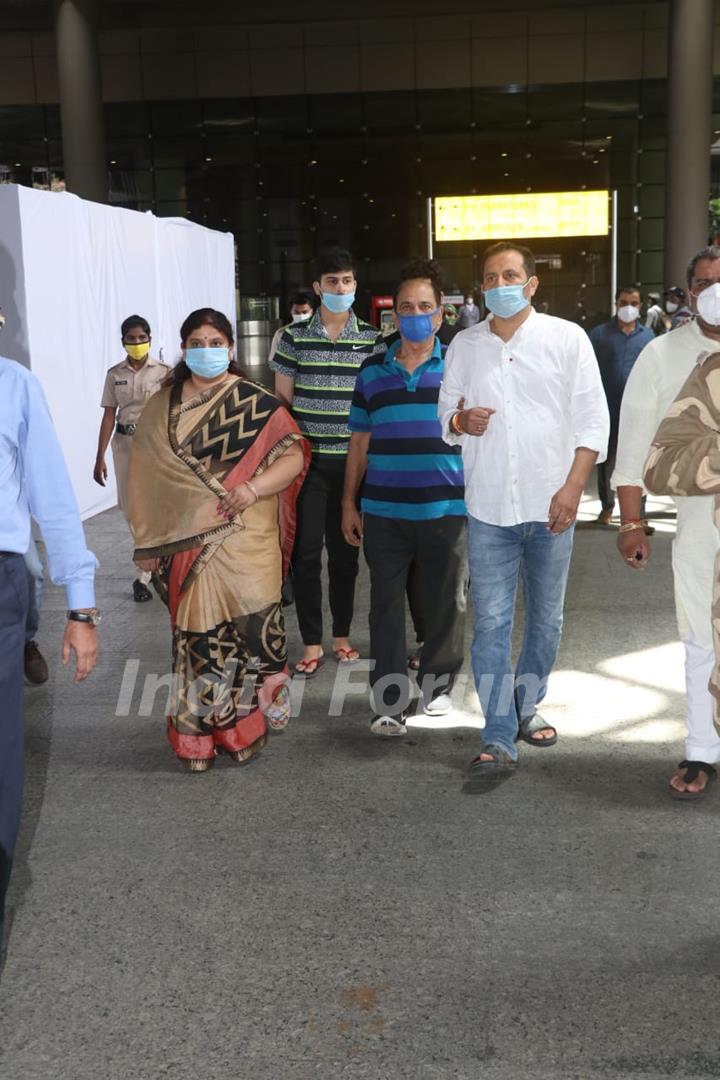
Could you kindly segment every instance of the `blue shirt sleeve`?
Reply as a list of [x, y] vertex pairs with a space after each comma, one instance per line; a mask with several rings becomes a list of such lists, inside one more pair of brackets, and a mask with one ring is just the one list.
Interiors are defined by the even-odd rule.
[[51, 579], [57, 585], [65, 586], [69, 609], [95, 607], [94, 576], [98, 561], [87, 548], [80, 515], [70, 479], [42, 389], [37, 379], [31, 376], [24, 383], [25, 402], [23, 411], [24, 421], [19, 430], [20, 444], [18, 449], [22, 465], [23, 483], [30, 512], [39, 525], [46, 547]]

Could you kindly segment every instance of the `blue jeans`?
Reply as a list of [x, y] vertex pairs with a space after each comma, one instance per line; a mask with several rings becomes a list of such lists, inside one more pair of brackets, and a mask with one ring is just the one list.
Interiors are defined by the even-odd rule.
[[[530, 522], [504, 527], [490, 525], [468, 516], [468, 548], [474, 616], [474, 634], [471, 653], [475, 685], [485, 718], [484, 743], [502, 746], [515, 760], [518, 756], [515, 745], [520, 721], [531, 718], [546, 694], [548, 679], [556, 658], [561, 636], [564, 600], [573, 542], [574, 526], [557, 536], [549, 532], [546, 522]], [[511, 645], [518, 581], [522, 574], [525, 611], [525, 624], [522, 646], [514, 673], [512, 668]]]
[[24, 557], [28, 578], [28, 612], [25, 637], [26, 643], [34, 640], [38, 632], [42, 595], [44, 583], [44, 568], [34, 539], [31, 534], [29, 547]]

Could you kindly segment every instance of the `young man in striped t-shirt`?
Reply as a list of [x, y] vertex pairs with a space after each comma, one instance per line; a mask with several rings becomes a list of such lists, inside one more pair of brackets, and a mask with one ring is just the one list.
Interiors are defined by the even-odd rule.
[[347, 424], [356, 375], [363, 361], [384, 345], [377, 329], [357, 318], [352, 308], [357, 290], [353, 257], [340, 247], [323, 250], [316, 260], [313, 288], [322, 301], [309, 323], [286, 328], [270, 366], [275, 372], [275, 389], [279, 397], [288, 403], [299, 426], [312, 446], [312, 460], [298, 502], [298, 524], [292, 567], [298, 621], [304, 645], [304, 655], [295, 668], [296, 674], [312, 678], [323, 663], [323, 638], [321, 565], [323, 545], [328, 549], [329, 600], [332, 617], [333, 652], [338, 663], [355, 663], [360, 657], [349, 641], [358, 563], [358, 549], [345, 542], [341, 525], [344, 470], [350, 435]]
[[[362, 538], [371, 576], [370, 635], [374, 716], [370, 731], [379, 736], [404, 735], [410, 688], [405, 671], [405, 588], [411, 566], [415, 566], [426, 628], [418, 675], [426, 714], [439, 715], [451, 710], [451, 685], [463, 662], [464, 616], [466, 601], [466, 519], [462, 455], [443, 441], [437, 402], [443, 373], [442, 345], [436, 336], [443, 316], [438, 266], [429, 260], [415, 260], [403, 268], [393, 302], [401, 336], [384, 354], [370, 358], [358, 374], [349, 421], [351, 436], [346, 473], [343, 509], [343, 532], [348, 543], [359, 546]], [[356, 497], [362, 483], [362, 520], [356, 508]]]

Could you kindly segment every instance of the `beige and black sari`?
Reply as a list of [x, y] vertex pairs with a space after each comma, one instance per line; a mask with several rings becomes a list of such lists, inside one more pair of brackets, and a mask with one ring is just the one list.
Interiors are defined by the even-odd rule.
[[[180, 386], [165, 388], [149, 400], [134, 436], [128, 478], [128, 516], [135, 543], [135, 560], [160, 557], [160, 568], [153, 581], [169, 607], [173, 636], [174, 688], [168, 724], [169, 741], [180, 759], [211, 759], [217, 747], [249, 757], [264, 745], [267, 732], [266, 713], [287, 679], [287, 647], [281, 604], [282, 578], [290, 559], [295, 529], [295, 504], [307, 466], [309, 450], [289, 412], [265, 388], [238, 377], [182, 403]], [[226, 491], [261, 474], [296, 440], [302, 443], [306, 461], [304, 470], [281, 495], [263, 498], [229, 521], [218, 513], [218, 504]]]

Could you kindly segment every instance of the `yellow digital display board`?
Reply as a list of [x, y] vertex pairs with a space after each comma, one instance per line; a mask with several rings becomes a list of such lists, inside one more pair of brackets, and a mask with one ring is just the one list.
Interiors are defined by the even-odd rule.
[[609, 231], [609, 192], [603, 191], [577, 191], [496, 195], [441, 197], [434, 198], [435, 222], [435, 237], [438, 241], [485, 240], [578, 237], [607, 235]]

